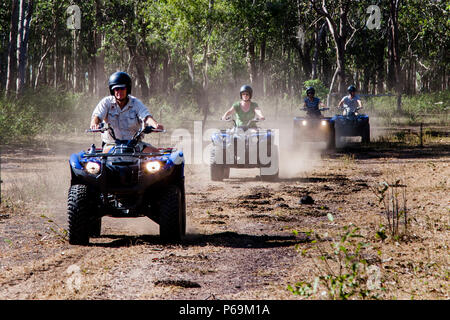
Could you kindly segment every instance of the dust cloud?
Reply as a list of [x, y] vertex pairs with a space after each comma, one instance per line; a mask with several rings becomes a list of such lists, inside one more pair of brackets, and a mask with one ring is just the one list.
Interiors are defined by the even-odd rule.
[[293, 120], [290, 119], [275, 122], [275, 126], [280, 128], [279, 131], [279, 150], [280, 154], [279, 169], [279, 176], [286, 179], [304, 176], [307, 172], [311, 171], [315, 168], [322, 165], [322, 161], [321, 156], [326, 147], [326, 142], [317, 142], [303, 143], [300, 145], [295, 146], [293, 139]]

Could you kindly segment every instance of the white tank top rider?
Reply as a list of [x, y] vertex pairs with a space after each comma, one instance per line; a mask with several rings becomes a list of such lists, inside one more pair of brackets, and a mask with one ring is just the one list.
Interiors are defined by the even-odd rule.
[[353, 113], [354, 113], [358, 110], [363, 108], [361, 101], [359, 96], [355, 94], [356, 92], [356, 87], [352, 85], [350, 86], [349, 86], [347, 90], [349, 93], [349, 95], [343, 97], [339, 103], [338, 108], [344, 109], [343, 111], [343, 115], [347, 115]]

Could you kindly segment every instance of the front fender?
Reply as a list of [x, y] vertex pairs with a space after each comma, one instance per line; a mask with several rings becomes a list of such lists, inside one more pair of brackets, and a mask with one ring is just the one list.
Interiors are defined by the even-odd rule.
[[83, 153], [84, 155], [84, 151], [80, 151], [82, 152], [72, 154], [70, 157], [69, 162], [71, 167], [77, 169], [83, 169], [83, 166], [81, 165], [80, 158]]

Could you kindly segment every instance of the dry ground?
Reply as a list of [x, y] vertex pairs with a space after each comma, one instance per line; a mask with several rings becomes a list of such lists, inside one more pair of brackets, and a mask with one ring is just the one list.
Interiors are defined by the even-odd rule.
[[[56, 138], [51, 142], [39, 140], [34, 146], [3, 147], [1, 156], [2, 202], [0, 214], [0, 299], [271, 299], [292, 300], [305, 298], [288, 291], [287, 287], [300, 281], [311, 282], [325, 270], [308, 232], [312, 230], [326, 236], [321, 248], [328, 248], [350, 223], [360, 227], [361, 241], [369, 244], [364, 253], [369, 264], [378, 267], [381, 284], [375, 290], [381, 299], [449, 299], [449, 264], [450, 138], [429, 139], [423, 147], [376, 144], [362, 148], [356, 144], [334, 153], [301, 152], [282, 162], [281, 179], [272, 183], [260, 181], [257, 170], [231, 170], [231, 177], [223, 182], [210, 182], [207, 166], [186, 166], [188, 233], [183, 243], [167, 245], [159, 241], [158, 226], [146, 218], [124, 219], [103, 218], [102, 235], [98, 238], [91, 238], [91, 245], [85, 247], [69, 245], [66, 239], [66, 198], [69, 185], [68, 157], [70, 153], [89, 147], [91, 140], [65, 142]], [[373, 188], [383, 181], [391, 183], [398, 179], [407, 186], [408, 234], [395, 240], [387, 231], [384, 242], [375, 236], [387, 222]], [[314, 204], [300, 204], [299, 199], [308, 194], [314, 199]], [[328, 299], [326, 289], [322, 289], [310, 298]], [[303, 255], [298, 252], [306, 249], [309, 254]]]

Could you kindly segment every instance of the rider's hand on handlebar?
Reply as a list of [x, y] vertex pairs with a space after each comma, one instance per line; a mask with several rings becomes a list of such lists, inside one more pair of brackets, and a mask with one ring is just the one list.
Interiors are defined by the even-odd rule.
[[97, 130], [101, 128], [101, 123], [97, 123], [94, 121], [92, 121], [90, 127], [90, 129], [95, 130]]
[[159, 124], [157, 124], [156, 128], [152, 126], [146, 125], [142, 131], [143, 133], [148, 134], [152, 132], [165, 132], [163, 125]]
[[143, 130], [143, 133], [147, 134], [152, 132], [154, 128], [151, 126], [145, 126]]

